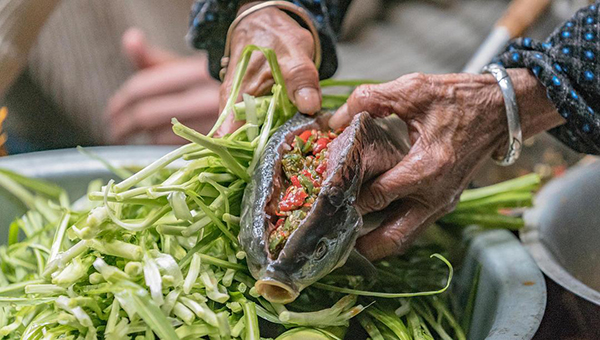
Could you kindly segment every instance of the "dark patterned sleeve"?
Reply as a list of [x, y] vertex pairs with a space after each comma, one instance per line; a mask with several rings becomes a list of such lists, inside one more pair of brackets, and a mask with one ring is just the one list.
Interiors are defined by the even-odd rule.
[[[207, 50], [209, 57], [209, 69], [212, 76], [217, 79], [220, 68], [220, 60], [224, 53], [225, 40], [228, 28], [234, 19], [240, 4], [240, 0], [197, 0], [192, 7], [189, 32], [187, 38], [190, 44], [197, 49]], [[344, 15], [351, 0], [296, 0], [292, 2], [307, 10], [319, 32], [322, 49], [322, 61], [319, 72], [321, 79], [329, 78], [334, 74], [337, 68], [337, 58], [335, 45], [341, 26]]]
[[524, 67], [530, 69], [533, 73], [546, 88], [548, 97], [554, 104], [559, 112], [566, 120], [566, 124], [549, 131], [555, 136], [576, 151], [592, 154], [600, 154], [600, 65], [598, 61], [600, 57], [600, 47], [599, 2], [580, 10], [569, 20], [560, 27], [544, 42], [535, 41], [529, 38], [519, 38], [509, 44], [506, 51], [497, 57], [494, 61], [507, 67]]

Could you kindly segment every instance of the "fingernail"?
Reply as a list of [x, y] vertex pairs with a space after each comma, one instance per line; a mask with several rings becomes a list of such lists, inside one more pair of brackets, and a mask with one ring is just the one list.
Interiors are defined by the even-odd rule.
[[321, 107], [321, 103], [319, 91], [314, 88], [306, 87], [298, 90], [294, 93], [295, 104], [300, 112], [308, 114], [313, 114], [319, 111]]
[[348, 115], [348, 108], [347, 104], [343, 104], [335, 113], [330, 119], [329, 122], [329, 126], [334, 130], [342, 127], [344, 123], [345, 117], [349, 116]]

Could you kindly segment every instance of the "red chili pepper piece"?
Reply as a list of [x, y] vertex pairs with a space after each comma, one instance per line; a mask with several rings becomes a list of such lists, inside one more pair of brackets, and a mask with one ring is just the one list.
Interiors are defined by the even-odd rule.
[[323, 175], [327, 168], [327, 163], [328, 162], [324, 161], [323, 162], [319, 164], [315, 170], [319, 175]]
[[298, 188], [295, 190], [290, 191], [292, 192], [287, 193], [279, 204], [279, 209], [282, 211], [290, 211], [295, 210], [300, 207], [301, 207], [308, 195], [302, 188]]
[[289, 186], [286, 190], [284, 194], [284, 196], [289, 194], [294, 188], [294, 186]]
[[282, 226], [285, 220], [284, 218], [279, 218], [276, 223], [275, 226], [276, 229]]
[[313, 154], [315, 155], [319, 153], [321, 151], [326, 148], [331, 141], [329, 138], [319, 138], [316, 142], [314, 147], [313, 148]]
[[301, 185], [297, 176], [292, 176], [291, 179], [290, 179], [293, 185], [294, 186], [300, 188], [301, 186]]
[[313, 133], [309, 130], [307, 130], [303, 132], [299, 135], [299, 139], [300, 137], [305, 143], [308, 139], [312, 134]]

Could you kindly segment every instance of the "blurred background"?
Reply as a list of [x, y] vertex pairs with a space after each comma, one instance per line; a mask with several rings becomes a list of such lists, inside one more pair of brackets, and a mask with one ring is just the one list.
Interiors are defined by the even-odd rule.
[[205, 130], [211, 125], [217, 110], [218, 82], [209, 78], [206, 69], [206, 57], [188, 46], [184, 39], [188, 26], [188, 18], [193, 0], [108, 0], [104, 1], [84, 0], [8, 0], [0, 2], [0, 106], [8, 107], [9, 114], [5, 123], [5, 129], [9, 137], [6, 145], [9, 154], [83, 145], [121, 144], [134, 143], [171, 144], [179, 142], [170, 131], [170, 118], [177, 115], [199, 130]]

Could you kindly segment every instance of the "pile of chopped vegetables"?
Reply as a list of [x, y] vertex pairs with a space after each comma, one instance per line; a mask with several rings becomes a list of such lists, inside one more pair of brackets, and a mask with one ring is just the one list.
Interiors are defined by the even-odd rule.
[[290, 150], [285, 152], [282, 159], [282, 169], [285, 176], [286, 182], [278, 204], [277, 219], [269, 237], [269, 250], [272, 256], [276, 257], [293, 231], [295, 231], [307, 214], [318, 195], [327, 169], [327, 155], [329, 143], [335, 139], [339, 133], [319, 131], [314, 129], [304, 131], [295, 137]]
[[[11, 339], [156, 339], [259, 339], [263, 336], [281, 339], [342, 339], [347, 332], [350, 321], [354, 316], [371, 339], [464, 339], [464, 332], [450, 306], [451, 296], [444, 292], [450, 283], [453, 267], [440, 255], [430, 258], [431, 253], [447, 254], [445, 248], [417, 247], [406, 256], [377, 263], [381, 278], [372, 292], [361, 290], [361, 278], [333, 274], [305, 290], [294, 303], [285, 306], [268, 302], [257, 295], [237, 239], [242, 193], [271, 133], [292, 116], [293, 107], [286, 96], [285, 85], [272, 51], [249, 45], [238, 64], [232, 94], [224, 110], [246, 120], [246, 124], [233, 134], [220, 138], [211, 137], [226, 117], [223, 113], [211, 132], [205, 136], [174, 121], [174, 133], [192, 142], [169, 153], [136, 173], [110, 167], [121, 181], [91, 181], [86, 198], [72, 204], [64, 190], [52, 184], [0, 170], [0, 186], [13, 195], [26, 207], [26, 212], [10, 225], [7, 245], [0, 247], [0, 337]], [[499, 187], [473, 193], [467, 203], [481, 216], [495, 216], [499, 208], [515, 206], [515, 198], [522, 202], [538, 182], [532, 177]], [[275, 85], [271, 96], [256, 98], [245, 95], [243, 103], [235, 103], [251, 53], [257, 49], [265, 54], [274, 72]], [[324, 152], [319, 140], [336, 136], [311, 131], [311, 135], [293, 146], [304, 158], [306, 145], [312, 142], [313, 161]], [[311, 178], [300, 171], [313, 185], [312, 192], [319, 182], [319, 164], [306, 166]], [[468, 210], [459, 208], [459, 224], [469, 223]], [[184, 160], [184, 166], [173, 168], [170, 164]], [[298, 179], [303, 190], [308, 190], [309, 184]], [[402, 289], [412, 293], [392, 293]]]

